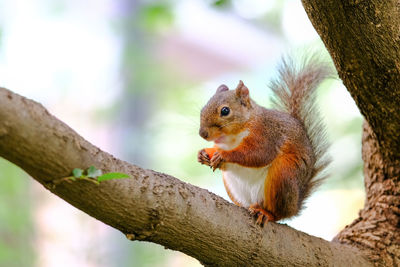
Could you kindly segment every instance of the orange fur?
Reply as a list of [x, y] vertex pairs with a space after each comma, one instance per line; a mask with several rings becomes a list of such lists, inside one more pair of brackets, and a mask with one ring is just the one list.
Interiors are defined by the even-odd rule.
[[271, 140], [264, 137], [268, 135], [268, 130], [266, 130], [264, 125], [259, 121], [255, 121], [244, 126], [250, 130], [250, 134], [246, 137], [245, 137], [240, 145], [234, 149], [229, 151], [218, 150], [226, 162], [233, 162], [246, 167], [252, 167], [257, 168], [266, 166], [271, 163], [277, 154], [277, 151], [272, 150], [271, 148], [274, 147]]
[[[276, 220], [279, 220], [284, 217], [287, 217], [287, 215], [281, 213], [286, 211], [281, 210], [282, 206], [277, 203], [280, 201], [284, 201], [287, 199], [282, 199], [285, 195], [286, 191], [292, 193], [290, 188], [286, 185], [292, 181], [284, 181], [288, 179], [292, 179], [295, 183], [296, 175], [296, 171], [297, 166], [298, 158], [295, 147], [291, 143], [287, 142], [282, 147], [281, 151], [277, 157], [272, 162], [268, 172], [264, 186], [264, 208], [274, 214]], [[283, 205], [287, 210], [288, 206], [287, 203]]]

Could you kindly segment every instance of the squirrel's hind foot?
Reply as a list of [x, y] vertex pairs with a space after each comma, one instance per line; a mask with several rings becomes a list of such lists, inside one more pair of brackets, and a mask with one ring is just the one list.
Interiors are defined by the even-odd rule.
[[269, 221], [276, 221], [275, 216], [270, 212], [261, 207], [258, 203], [257, 203], [250, 205], [249, 210], [251, 215], [256, 216], [257, 216], [256, 224], [262, 226]]

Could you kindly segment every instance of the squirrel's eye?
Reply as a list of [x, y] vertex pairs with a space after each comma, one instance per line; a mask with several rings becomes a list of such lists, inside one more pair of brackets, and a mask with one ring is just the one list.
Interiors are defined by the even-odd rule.
[[221, 110], [221, 116], [227, 116], [230, 112], [230, 111], [229, 107], [223, 107]]

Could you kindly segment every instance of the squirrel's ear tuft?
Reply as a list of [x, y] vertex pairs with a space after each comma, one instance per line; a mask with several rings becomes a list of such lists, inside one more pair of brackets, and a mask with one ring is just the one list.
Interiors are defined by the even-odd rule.
[[220, 85], [217, 89], [216, 93], [223, 92], [224, 91], [228, 91], [229, 89], [225, 84], [221, 84], [223, 85]]
[[240, 99], [241, 103], [242, 104], [249, 107], [250, 105], [249, 89], [244, 85], [243, 81], [240, 80], [238, 85], [236, 89], [235, 88], [236, 96], [236, 97]]

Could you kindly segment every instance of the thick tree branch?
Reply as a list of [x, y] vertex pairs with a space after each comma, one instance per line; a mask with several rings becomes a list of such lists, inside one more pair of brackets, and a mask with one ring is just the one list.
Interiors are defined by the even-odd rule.
[[[361, 253], [352, 247], [330, 242], [302, 233], [284, 225], [269, 222], [264, 228], [258, 227], [246, 210], [231, 204], [206, 190], [190, 185], [170, 176], [141, 168], [117, 159], [89, 143], [63, 123], [51, 115], [39, 104], [0, 87], [0, 155], [19, 166], [52, 192], [86, 213], [136, 239], [157, 243], [171, 249], [181, 251], [196, 258], [205, 265], [219, 265], [236, 266], [240, 265], [263, 266], [304, 266], [308, 265], [365, 266], [370, 265]], [[128, 179], [107, 181], [97, 185], [86, 181], [64, 182], [54, 185], [53, 181], [68, 176], [73, 168], [85, 168], [94, 165], [106, 172], [117, 171], [128, 173], [132, 178]]]

